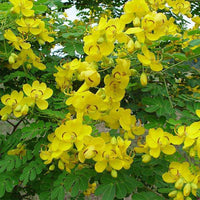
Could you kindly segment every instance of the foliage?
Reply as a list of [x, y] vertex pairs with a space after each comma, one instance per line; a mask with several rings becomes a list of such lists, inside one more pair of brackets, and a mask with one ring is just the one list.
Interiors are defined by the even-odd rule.
[[[0, 110], [1, 121], [0, 140], [0, 199], [7, 199], [78, 199], [90, 199], [95, 195], [104, 200], [121, 199], [131, 196], [132, 200], [143, 199], [153, 199], [196, 200], [200, 195], [200, 171], [199, 167], [200, 151], [200, 67], [200, 29], [199, 2], [195, 1], [175, 0], [88, 1], [28, 0], [5, 0], [0, 2], [0, 63], [1, 95]], [[78, 9], [81, 20], [70, 21], [65, 11], [73, 5]], [[192, 20], [194, 24], [191, 29], [186, 20]]]

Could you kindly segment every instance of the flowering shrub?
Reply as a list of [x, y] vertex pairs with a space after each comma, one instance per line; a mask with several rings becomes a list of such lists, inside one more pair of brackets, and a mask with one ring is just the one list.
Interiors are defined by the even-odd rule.
[[[2, 122], [2, 128], [0, 138], [0, 198], [5, 199], [32, 199], [36, 197], [40, 199], [89, 199], [93, 196], [100, 196], [103, 200], [122, 199], [131, 195], [132, 200], [143, 199], [154, 199], [195, 200], [200, 198], [200, 172], [199, 168], [200, 150], [200, 82], [199, 78], [200, 70], [199, 66], [200, 46], [200, 17], [193, 10], [193, 4], [184, 0], [132, 0], [125, 3], [122, 13], [117, 17], [112, 16], [111, 12], [106, 11], [100, 15], [94, 12], [86, 17], [90, 21], [84, 20], [71, 22], [61, 10], [65, 4], [59, 1], [41, 0], [36, 1], [26, 0], [10, 0], [0, 4], [1, 19], [0, 36], [1, 86], [1, 107], [0, 114]], [[194, 21], [194, 26], [190, 29], [186, 24], [186, 19]]]

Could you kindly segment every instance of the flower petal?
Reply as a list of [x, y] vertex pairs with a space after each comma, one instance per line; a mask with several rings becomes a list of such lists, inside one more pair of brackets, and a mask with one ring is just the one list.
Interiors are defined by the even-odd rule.
[[39, 109], [43, 110], [47, 109], [48, 105], [48, 102], [44, 100], [39, 99], [41, 100], [36, 100], [36, 105], [37, 105]]
[[95, 170], [99, 173], [103, 172], [107, 166], [107, 161], [105, 160], [101, 161], [98, 161], [95, 165]]

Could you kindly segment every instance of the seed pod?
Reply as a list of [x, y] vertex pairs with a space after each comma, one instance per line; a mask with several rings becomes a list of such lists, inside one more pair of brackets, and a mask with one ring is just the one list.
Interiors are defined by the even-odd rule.
[[142, 86], [146, 86], [148, 81], [147, 78], [147, 77], [146, 73], [143, 72], [140, 77], [140, 81]]

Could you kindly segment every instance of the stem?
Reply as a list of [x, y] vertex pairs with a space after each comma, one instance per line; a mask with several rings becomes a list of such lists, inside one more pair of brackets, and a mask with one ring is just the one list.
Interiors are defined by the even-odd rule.
[[[179, 62], [173, 65], [162, 71], [162, 72], [166, 72], [165, 71], [172, 68], [185, 62], [187, 61], [182, 61], [180, 62]], [[193, 56], [188, 59], [189, 60], [191, 60], [192, 59], [200, 56], [200, 54]]]
[[11, 124], [14, 128], [15, 125], [11, 122], [7, 120], [8, 123]]
[[14, 125], [13, 128], [13, 129], [10, 135], [14, 133], [17, 128], [24, 119], [26, 117], [22, 118], [16, 125], [12, 124]]
[[172, 108], [173, 110], [173, 104], [171, 99], [169, 93], [167, 86], [166, 81], [164, 77], [162, 77], [163, 79], [166, 90], [169, 101]]

